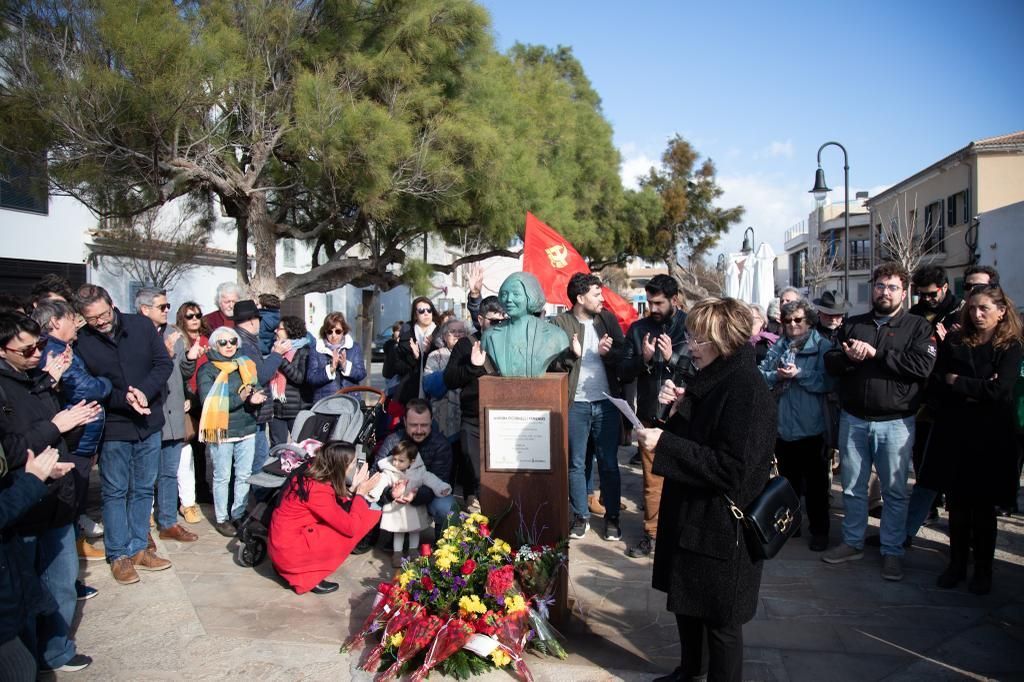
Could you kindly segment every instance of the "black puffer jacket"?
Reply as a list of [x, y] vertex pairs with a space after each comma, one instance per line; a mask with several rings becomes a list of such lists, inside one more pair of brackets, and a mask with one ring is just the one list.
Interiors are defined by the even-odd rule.
[[306, 381], [306, 374], [309, 346], [304, 346], [296, 351], [291, 360], [283, 359], [279, 369], [286, 379], [285, 394], [285, 401], [273, 400], [273, 416], [278, 419], [287, 420], [293, 420], [301, 410], [309, 409], [313, 403], [313, 388]]
[[[914, 415], [919, 407], [924, 386], [935, 363], [937, 348], [931, 324], [923, 318], [904, 312], [899, 312], [881, 326], [877, 325], [873, 312], [850, 318], [840, 331], [838, 348], [825, 354], [826, 371], [839, 378], [839, 395], [842, 409], [860, 419], [871, 421], [885, 421]], [[858, 363], [850, 360], [842, 349], [842, 344], [851, 339], [864, 341], [876, 349], [876, 356]]]
[[[61, 433], [51, 420], [60, 410], [60, 403], [51, 377], [47, 374], [31, 377], [14, 369], [5, 362], [0, 361], [0, 410], [3, 414], [0, 424], [0, 437], [10, 472], [23, 471], [27, 458], [27, 449], [39, 453], [53, 445], [60, 454], [60, 461], [69, 461], [68, 450]], [[75, 486], [72, 476], [65, 476], [48, 484], [48, 494], [17, 521], [13, 527], [19, 534], [30, 535], [71, 523], [74, 519], [75, 499]]]
[[762, 491], [767, 482], [777, 431], [776, 404], [754, 363], [754, 349], [746, 344], [730, 357], [720, 357], [691, 380], [681, 410], [670, 419], [655, 449], [653, 472], [664, 477], [658, 524], [658, 550], [654, 559], [653, 588], [668, 593], [667, 607], [670, 612], [701, 618], [717, 624], [743, 624], [755, 615], [763, 563], [752, 558], [738, 522], [731, 514], [725, 494], [743, 509]]

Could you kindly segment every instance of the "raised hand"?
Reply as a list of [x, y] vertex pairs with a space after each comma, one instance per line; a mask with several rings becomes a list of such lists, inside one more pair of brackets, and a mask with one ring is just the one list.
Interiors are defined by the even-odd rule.
[[581, 343], [579, 339], [578, 334], [573, 334], [571, 342], [571, 350], [575, 356], [578, 358], [582, 357], [582, 348]]
[[673, 354], [672, 341], [671, 337], [667, 334], [662, 333], [657, 339], [657, 344], [658, 348], [661, 352], [665, 362], [669, 362], [671, 359]]
[[164, 343], [167, 351], [170, 357], [173, 358], [175, 354], [175, 347], [178, 340], [182, 335], [180, 331], [176, 330], [164, 337]]
[[367, 494], [379, 483], [383, 475], [382, 473], [377, 473], [372, 476], [356, 484], [353, 490], [354, 494], [365, 496]]
[[480, 297], [484, 278], [483, 269], [479, 263], [474, 263], [469, 266], [467, 274], [467, 280], [470, 296], [475, 298]]
[[645, 334], [641, 343], [641, 350], [644, 363], [648, 363], [652, 361], [655, 350], [655, 343], [651, 341], [650, 334]]
[[34, 476], [44, 483], [49, 478], [56, 464], [59, 457], [58, 451], [52, 447], [47, 447], [37, 457], [31, 449], [27, 450], [27, 458], [25, 468], [26, 473]]
[[598, 347], [599, 355], [604, 356], [611, 350], [613, 343], [612, 338], [608, 334], [604, 334], [599, 341]]
[[57, 413], [51, 420], [61, 433], [66, 433], [79, 426], [95, 420], [100, 413], [100, 406], [95, 402], [86, 403], [84, 400], [75, 405], [71, 406]]
[[472, 346], [470, 357], [470, 361], [473, 366], [480, 367], [485, 365], [487, 354], [481, 347], [481, 342], [475, 341]]
[[196, 360], [207, 352], [208, 347], [202, 345], [198, 336], [194, 343], [190, 346], [186, 356], [189, 360]]
[[412, 352], [415, 359], [419, 359], [421, 354], [419, 345], [414, 337], [409, 338], [409, 344]]

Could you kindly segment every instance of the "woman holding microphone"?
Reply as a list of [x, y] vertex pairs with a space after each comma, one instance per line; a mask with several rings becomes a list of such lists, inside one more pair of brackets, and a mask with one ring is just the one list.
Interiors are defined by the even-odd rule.
[[754, 348], [750, 346], [751, 313], [745, 303], [731, 298], [709, 298], [696, 304], [687, 317], [688, 342], [697, 376], [683, 388], [666, 381], [658, 401], [673, 404], [665, 428], [645, 428], [638, 433], [642, 445], [654, 451], [653, 472], [665, 478], [659, 513], [658, 535], [660, 550], [654, 559], [653, 588], [667, 593], [667, 609], [675, 614], [681, 643], [681, 666], [659, 681], [689, 680], [706, 673], [708, 682], [737, 682], [742, 679], [743, 642], [741, 626], [755, 615], [763, 564], [750, 555], [740, 522], [732, 515], [726, 496], [744, 509], [762, 492], [768, 480], [776, 434], [776, 405], [754, 362]]

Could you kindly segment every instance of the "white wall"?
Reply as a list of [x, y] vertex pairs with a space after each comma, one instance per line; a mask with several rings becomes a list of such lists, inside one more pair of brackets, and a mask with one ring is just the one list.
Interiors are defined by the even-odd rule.
[[4, 238], [0, 247], [0, 256], [8, 258], [80, 264], [85, 262], [87, 256], [85, 242], [88, 231], [96, 226], [96, 219], [83, 204], [69, 197], [51, 196], [49, 200], [49, 215], [43, 215], [0, 208], [0, 225], [3, 229]]
[[1005, 291], [1018, 306], [1024, 306], [1024, 269], [1020, 264], [1021, 255], [1024, 251], [1024, 201], [979, 214], [979, 240], [980, 264], [991, 265], [999, 270], [1000, 282]]

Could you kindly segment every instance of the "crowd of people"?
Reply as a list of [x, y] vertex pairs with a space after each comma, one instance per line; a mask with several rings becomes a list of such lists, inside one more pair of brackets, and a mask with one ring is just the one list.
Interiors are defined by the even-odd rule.
[[[612, 398], [632, 400], [639, 420], [637, 461], [642, 473], [642, 525], [624, 548], [628, 558], [654, 557], [653, 582], [678, 620], [682, 663], [665, 681], [711, 673], [711, 679], [740, 679], [743, 623], [754, 617], [762, 567], [742, 541], [732, 506], [745, 507], [763, 490], [773, 464], [803, 497], [808, 547], [830, 565], [861, 559], [866, 543], [881, 547], [883, 579], [901, 580], [903, 554], [943, 505], [949, 514], [950, 558], [937, 586], [951, 589], [969, 576], [969, 591], [985, 595], [992, 585], [997, 510], [1014, 511], [1020, 472], [1020, 429], [1014, 395], [1020, 395], [1022, 328], [1020, 316], [990, 266], [967, 268], [963, 301], [954, 296], [942, 267], [924, 266], [912, 274], [885, 262], [871, 274], [871, 310], [857, 316], [835, 291], [810, 300], [788, 287], [767, 310], [732, 299], [708, 298], [683, 311], [675, 278], [657, 274], [646, 285], [648, 313], [625, 330], [604, 307], [599, 277], [579, 272], [568, 280], [569, 309], [545, 322], [542, 296], [525, 280], [510, 278], [497, 296], [481, 297], [481, 270], [469, 273], [469, 320], [441, 313], [426, 296], [413, 299], [408, 320], [395, 323], [384, 349], [383, 373], [396, 422], [363, 466], [349, 443], [329, 442], [287, 479], [269, 530], [269, 555], [276, 570], [294, 591], [324, 594], [338, 589], [328, 578], [348, 556], [374, 547], [378, 528], [391, 534], [392, 565], [419, 551], [420, 534], [433, 526], [435, 538], [458, 508], [480, 510], [480, 377], [500, 374], [483, 333], [525, 318], [570, 340], [548, 369], [568, 374], [568, 479], [571, 539], [585, 538], [597, 516], [604, 541], [622, 539], [619, 445], [630, 437]], [[234, 282], [218, 286], [211, 312], [192, 300], [172, 306], [163, 290], [140, 289], [129, 312], [118, 310], [104, 288], [46, 277], [27, 301], [0, 295], [1, 558], [4, 564], [0, 658], [21, 671], [84, 669], [91, 659], [76, 649], [71, 629], [76, 603], [96, 593], [78, 579], [78, 559], [106, 561], [117, 584], [137, 584], [142, 573], [170, 568], [152, 538], [192, 543], [203, 517], [198, 502], [212, 501], [211, 525], [227, 538], [235, 536], [250, 496], [250, 477], [263, 468], [272, 446], [290, 442], [298, 413], [367, 377], [367, 361], [343, 313], [331, 311], [314, 334], [300, 317], [283, 315], [276, 296], [250, 297]], [[842, 541], [830, 548], [831, 480], [837, 469], [842, 487]], [[92, 519], [86, 507], [91, 468], [98, 462], [103, 519]], [[880, 534], [866, 534], [874, 484], [881, 494]], [[912, 283], [919, 302], [906, 310]]]

